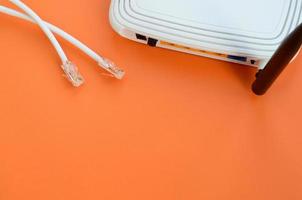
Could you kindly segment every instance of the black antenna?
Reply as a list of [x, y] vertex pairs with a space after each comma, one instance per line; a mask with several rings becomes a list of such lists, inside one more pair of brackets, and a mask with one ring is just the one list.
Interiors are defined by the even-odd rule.
[[286, 38], [279, 47], [268, 63], [263, 70], [261, 70], [257, 73], [256, 77], [257, 77], [255, 82], [253, 83], [252, 88], [253, 92], [257, 95], [264, 95], [281, 73], [291, 61], [298, 52], [300, 50], [302, 43], [302, 24], [300, 24], [290, 35], [286, 37]]

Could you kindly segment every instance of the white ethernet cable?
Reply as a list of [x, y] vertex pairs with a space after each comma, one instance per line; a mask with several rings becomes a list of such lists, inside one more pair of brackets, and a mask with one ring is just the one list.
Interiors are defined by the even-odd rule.
[[[43, 21], [46, 26], [54, 33], [55, 33], [78, 48], [98, 63], [99, 66], [107, 71], [111, 74], [116, 78], [118, 79], [122, 79], [125, 73], [122, 69], [118, 68], [115, 64], [108, 59], [105, 58], [101, 56], [92, 50], [87, 46], [69, 34], [65, 32], [59, 28], [45, 21]], [[26, 15], [12, 9], [0, 5], [0, 13], [2, 13], [15, 17], [32, 22], [32, 23], [36, 23], [33, 19]]]
[[[110, 60], [103, 57], [99, 55], [84, 44], [69, 34], [65, 32], [59, 28], [49, 23], [44, 21], [44, 22], [48, 27], [51, 31], [55, 33], [81, 50], [90, 57], [96, 61], [99, 65], [101, 67], [110, 73], [115, 77], [118, 79], [122, 79], [125, 73], [122, 69], [120, 69], [116, 66]], [[33, 23], [37, 23], [35, 21], [26, 15], [14, 10], [0, 5], [0, 12], [12, 16], [29, 21]]]
[[65, 53], [57, 40], [53, 34], [45, 24], [43, 20], [31, 9], [26, 5], [19, 0], [10, 0], [10, 3], [11, 2], [21, 9], [37, 23], [49, 39], [52, 44], [56, 50], [61, 59], [62, 63], [61, 67], [64, 71], [68, 79], [72, 84], [73, 86], [78, 87], [83, 84], [84, 81], [82, 76], [78, 71], [77, 67], [71, 62], [68, 59]]

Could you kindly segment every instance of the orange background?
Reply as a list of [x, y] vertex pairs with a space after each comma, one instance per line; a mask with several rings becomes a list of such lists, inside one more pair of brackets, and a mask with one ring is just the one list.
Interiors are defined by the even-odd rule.
[[[69, 57], [76, 63], [86, 80], [86, 84], [78, 89], [73, 88], [62, 76], [59, 59], [49, 42], [37, 27], [29, 23], [0, 14], [0, 53], [1, 57], [0, 82], [0, 200], [7, 200], [101, 199], [112, 200], [212, 200], [216, 199], [245, 200], [302, 200], [302, 194], [302, 61], [301, 53], [282, 76], [265, 97], [255, 97], [249, 89], [257, 70], [247, 67], [145, 46], [125, 39], [119, 36], [112, 30], [108, 21], [109, 0], [53, 0], [49, 1], [28, 0], [24, 1], [45, 19], [57, 25], [78, 38], [103, 55], [110, 58], [126, 70], [127, 76], [122, 82], [102, 75], [103, 71], [98, 68], [96, 63], [64, 41], [60, 40]], [[12, 6], [6, 1], [0, 0], [1, 4]]]

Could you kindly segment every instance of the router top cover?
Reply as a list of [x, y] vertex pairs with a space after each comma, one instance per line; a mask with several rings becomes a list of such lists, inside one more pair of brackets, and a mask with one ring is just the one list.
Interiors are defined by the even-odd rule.
[[[111, 24], [115, 30], [117, 32], [124, 37], [153, 46], [171, 49], [197, 55], [253, 66], [257, 67], [261, 70], [265, 71], [271, 60], [278, 55], [285, 58], [289, 62], [283, 62], [283, 66], [278, 66], [278, 70], [273, 70], [268, 82], [272, 83], [277, 76], [290, 61], [300, 48], [302, 40], [302, 34], [299, 26], [302, 21], [302, 0], [218, 0], [112, 0], [111, 5], [110, 18]], [[285, 51], [287, 46], [289, 51]], [[283, 43], [287, 40], [287, 44]]]

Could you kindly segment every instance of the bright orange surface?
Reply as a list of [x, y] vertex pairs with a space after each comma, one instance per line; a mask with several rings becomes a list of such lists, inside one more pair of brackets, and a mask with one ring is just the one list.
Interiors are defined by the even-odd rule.
[[[109, 0], [54, 0], [48, 1], [26, 0], [25, 2], [38, 12], [45, 19], [61, 27], [86, 43], [100, 53], [112, 59], [127, 71], [127, 77], [121, 82], [102, 75], [103, 71], [92, 61], [70, 45], [60, 39], [69, 56], [79, 67], [86, 80], [86, 84], [78, 89], [73, 88], [62, 76], [59, 59], [49, 42], [37, 27], [28, 23], [0, 14], [0, 51], [1, 59], [0, 76], [0, 200], [7, 200], [68, 200], [100, 200], [298, 200], [302, 199], [302, 60], [301, 54], [285, 72], [266, 96], [257, 97], [252, 94], [250, 89], [256, 70], [251, 68], [170, 51], [152, 48], [127, 40], [117, 35], [111, 28], [108, 21]], [[0, 3], [11, 6], [7, 1], [0, 0]]]

